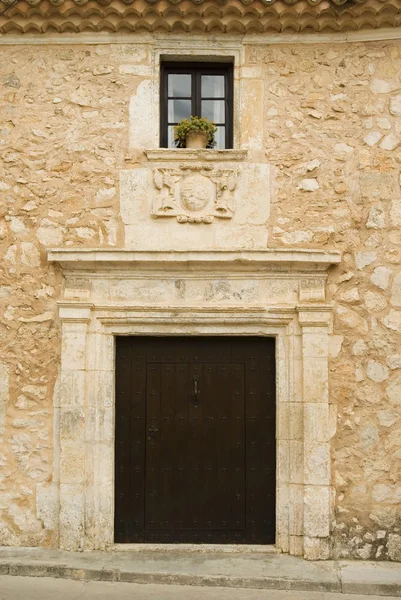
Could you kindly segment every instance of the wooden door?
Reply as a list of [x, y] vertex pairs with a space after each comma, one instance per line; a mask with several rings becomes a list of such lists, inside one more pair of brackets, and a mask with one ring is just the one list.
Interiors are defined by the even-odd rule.
[[275, 543], [275, 341], [270, 338], [161, 338], [127, 337], [117, 338], [116, 363], [115, 533], [115, 542], [204, 543]]

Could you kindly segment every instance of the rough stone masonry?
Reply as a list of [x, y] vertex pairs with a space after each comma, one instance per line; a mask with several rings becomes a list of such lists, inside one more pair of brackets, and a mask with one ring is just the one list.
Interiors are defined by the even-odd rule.
[[[297, 248], [336, 249], [342, 252], [342, 263], [330, 271], [327, 292], [335, 312], [330, 344], [331, 457], [333, 478], [332, 557], [401, 560], [401, 68], [401, 41], [264, 45], [250, 35], [242, 46], [237, 36], [243, 63], [236, 66], [236, 81], [246, 80], [253, 105], [240, 114], [240, 147], [249, 151], [250, 161], [271, 164], [273, 192], [269, 216], [263, 224], [268, 248]], [[149, 75], [158, 34], [148, 34], [135, 43], [45, 44], [0, 44], [0, 309], [0, 544], [19, 546], [58, 546], [57, 514], [47, 495], [55, 475], [53, 403], [60, 361], [60, 329], [55, 306], [63, 285], [59, 271], [47, 263], [46, 252], [49, 247], [125, 247], [125, 229], [120, 213], [120, 170], [146, 167], [149, 161], [142, 147], [129, 146], [129, 105]], [[219, 42], [205, 33], [203, 39], [219, 48]], [[191, 39], [183, 34], [181, 40], [190, 45]]]

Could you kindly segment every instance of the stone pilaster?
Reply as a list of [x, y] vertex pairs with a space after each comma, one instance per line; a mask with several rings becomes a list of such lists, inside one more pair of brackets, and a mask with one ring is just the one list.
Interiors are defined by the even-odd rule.
[[62, 345], [59, 406], [55, 408], [59, 418], [59, 432], [60, 454], [59, 460], [60, 498], [60, 547], [69, 550], [82, 550], [85, 533], [85, 431], [87, 416], [85, 396], [86, 389], [87, 331], [90, 314], [90, 308], [86, 306], [77, 306], [71, 307], [61, 306], [60, 311], [60, 318], [62, 322]]
[[304, 546], [304, 555], [308, 560], [329, 559], [330, 512], [330, 455], [329, 432], [328, 359], [328, 341], [330, 314], [330, 309], [309, 306], [300, 308], [299, 313], [299, 321], [302, 331], [303, 379], [303, 433], [304, 463], [303, 467], [304, 481], [304, 519], [303, 524]]

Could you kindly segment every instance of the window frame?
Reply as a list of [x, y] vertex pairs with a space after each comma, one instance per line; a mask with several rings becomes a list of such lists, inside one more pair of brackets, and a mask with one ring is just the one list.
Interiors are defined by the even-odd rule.
[[225, 93], [224, 97], [225, 105], [225, 149], [233, 149], [233, 128], [234, 110], [233, 69], [233, 63], [229, 62], [224, 63], [202, 62], [167, 61], [161, 63], [160, 70], [160, 147], [168, 149], [168, 74], [191, 74], [191, 115], [201, 116], [201, 79], [202, 75], [223, 75], [225, 78]]

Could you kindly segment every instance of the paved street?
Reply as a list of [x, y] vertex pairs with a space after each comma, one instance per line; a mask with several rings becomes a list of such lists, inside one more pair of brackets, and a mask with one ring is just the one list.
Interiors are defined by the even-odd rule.
[[[383, 596], [365, 596], [331, 593], [309, 592], [297, 592], [241, 589], [196, 587], [169, 585], [142, 585], [126, 583], [90, 582], [73, 581], [59, 579], [0, 576], [0, 600], [111, 600], [126, 600], [130, 599], [141, 600], [383, 600]], [[386, 596], [386, 600], [396, 600], [395, 597]]]

